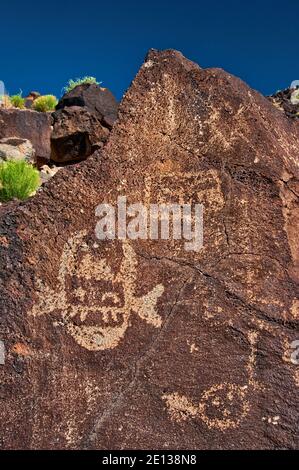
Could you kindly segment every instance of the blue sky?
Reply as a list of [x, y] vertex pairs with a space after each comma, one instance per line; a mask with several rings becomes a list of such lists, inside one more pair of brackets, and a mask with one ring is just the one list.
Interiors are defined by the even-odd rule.
[[1, 26], [0, 80], [4, 81], [7, 89], [12, 94], [22, 89], [24, 95], [32, 90], [59, 95], [68, 79], [88, 75], [95, 76], [120, 99], [134, 77], [148, 49], [153, 47], [158, 49], [175, 48], [204, 67], [221, 67], [244, 80], [250, 85], [266, 95], [288, 86], [294, 80], [299, 79], [299, 0], [271, 1], [243, 1], [229, 0], [225, 1], [153, 0], [147, 2], [131, 0], [123, 1], [65, 0], [46, 2], [8, 0], [0, 6]]

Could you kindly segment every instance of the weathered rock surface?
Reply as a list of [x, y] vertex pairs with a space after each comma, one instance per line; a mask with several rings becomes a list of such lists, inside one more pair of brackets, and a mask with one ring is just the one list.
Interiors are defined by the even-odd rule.
[[41, 113], [26, 109], [27, 110], [15, 109], [4, 109], [0, 108], [0, 139], [4, 138], [17, 137], [24, 139], [28, 139], [32, 144], [36, 152], [36, 156], [49, 161], [50, 155], [51, 117], [50, 113]]
[[[2, 448], [201, 449], [298, 448], [298, 408], [299, 366], [292, 362], [293, 342], [299, 339], [298, 312], [299, 129], [266, 99], [238, 79], [218, 69], [202, 69], [174, 51], [151, 52], [121, 103], [119, 118], [104, 149], [72, 168], [62, 169], [31, 201], [2, 209], [0, 242], [2, 271], [0, 288], [1, 336], [6, 348], [6, 365], [0, 366], [1, 406], [0, 434]], [[100, 241], [95, 238], [95, 207], [102, 202], [115, 204], [118, 195], [126, 195], [129, 203], [188, 202], [204, 203], [204, 247], [200, 252], [185, 251], [184, 240], [156, 240]]]
[[15, 161], [20, 160], [24, 160], [31, 164], [35, 163], [35, 151], [31, 143], [28, 139], [24, 139], [16, 137], [6, 138], [0, 139], [0, 161], [15, 160]]
[[117, 117], [118, 108], [118, 104], [111, 92], [107, 89], [94, 84], [84, 84], [78, 86], [68, 93], [63, 96], [56, 107], [57, 111], [53, 115], [54, 122], [53, 131], [51, 138], [51, 160], [62, 163], [79, 161], [87, 158], [96, 150], [101, 148], [107, 140], [110, 131]]

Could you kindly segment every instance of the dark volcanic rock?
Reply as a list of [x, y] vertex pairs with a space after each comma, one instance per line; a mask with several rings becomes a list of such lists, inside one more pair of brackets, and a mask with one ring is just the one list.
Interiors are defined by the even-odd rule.
[[117, 116], [118, 105], [113, 95], [109, 90], [94, 84], [84, 84], [77, 87], [70, 92], [64, 95], [57, 105], [57, 111], [53, 114], [54, 124], [51, 140], [52, 160], [58, 162], [66, 162], [83, 160], [90, 156], [94, 151], [102, 146], [106, 141], [113, 124]]
[[90, 112], [94, 114], [108, 127], [112, 128], [112, 126], [117, 117], [118, 108], [118, 104], [112, 93], [107, 89], [95, 84], [83, 84], [76, 87], [61, 98], [55, 109], [62, 109], [67, 107], [76, 106], [84, 107]]
[[85, 159], [89, 156], [100, 146], [106, 142], [109, 134], [109, 130], [101, 124], [101, 120], [95, 114], [91, 113], [85, 108], [73, 106], [56, 111], [53, 115], [53, 130], [51, 138], [51, 160], [58, 162], [65, 162]]
[[[1, 215], [0, 256], [2, 271], [0, 288], [1, 336], [6, 348], [6, 364], [0, 367], [1, 399], [1, 443], [3, 448], [198, 449], [298, 448], [298, 365], [294, 364], [294, 341], [299, 339], [298, 312], [299, 129], [292, 120], [288, 120], [263, 97], [236, 78], [218, 69], [203, 70], [175, 51], [151, 52], [121, 103], [119, 118], [104, 149], [75, 167], [63, 169], [30, 201], [6, 209]], [[129, 203], [188, 202], [204, 203], [204, 247], [199, 252], [185, 251], [184, 240], [123, 240], [100, 241], [95, 238], [95, 208], [102, 202], [115, 204], [118, 195], [126, 195]]]
[[0, 108], [0, 139], [4, 138], [17, 137], [30, 140], [36, 152], [37, 158], [41, 158], [46, 160], [50, 160], [50, 144], [51, 126], [52, 122], [50, 113], [40, 113], [32, 110], [10, 109], [4, 109]]

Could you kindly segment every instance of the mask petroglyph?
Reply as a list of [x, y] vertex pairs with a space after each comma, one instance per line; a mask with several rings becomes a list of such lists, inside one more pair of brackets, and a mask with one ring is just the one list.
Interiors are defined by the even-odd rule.
[[198, 403], [177, 392], [168, 394], [163, 394], [161, 398], [166, 402], [167, 411], [173, 421], [181, 422], [193, 419], [198, 419], [205, 423], [208, 428], [213, 429], [217, 429], [223, 431], [230, 428], [237, 428], [241, 422], [247, 415], [250, 409], [249, 397], [251, 392], [260, 388], [260, 386], [254, 377], [256, 350], [257, 332], [251, 332], [248, 336], [250, 347], [250, 354], [246, 369], [248, 373], [248, 381], [245, 385], [225, 382], [212, 385], [209, 389], [204, 390]]
[[[99, 261], [90, 254], [88, 245], [83, 242], [86, 232], [79, 232], [68, 240], [65, 246], [61, 257], [58, 278], [58, 284], [55, 291], [37, 279], [38, 301], [33, 307], [30, 314], [36, 316], [59, 312], [62, 319], [54, 324], [65, 328], [79, 345], [91, 351], [95, 351], [115, 348], [124, 336], [130, 325], [130, 319], [133, 313], [155, 328], [159, 328], [163, 321], [156, 311], [157, 299], [162, 295], [164, 288], [162, 284], [158, 284], [150, 292], [138, 298], [135, 293], [137, 280], [137, 258], [133, 249], [127, 241], [122, 242], [123, 256], [119, 270], [115, 275], [105, 258]], [[108, 286], [106, 292], [100, 292], [100, 299], [95, 289], [86, 290], [83, 282], [94, 281], [99, 281], [103, 284]], [[73, 288], [70, 297], [68, 280], [74, 278], [81, 281], [79, 286]], [[96, 318], [93, 324], [88, 324], [89, 317]], [[81, 251], [82, 258], [78, 264], [78, 255]]]

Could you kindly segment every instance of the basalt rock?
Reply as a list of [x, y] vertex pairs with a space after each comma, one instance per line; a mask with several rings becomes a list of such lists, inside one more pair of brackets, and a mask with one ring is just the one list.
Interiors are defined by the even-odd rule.
[[50, 140], [52, 119], [50, 113], [41, 113], [27, 109], [26, 110], [18, 109], [4, 109], [0, 108], [0, 139], [5, 138], [17, 137], [23, 139], [28, 139], [32, 144], [36, 153], [36, 157], [46, 160], [50, 160]]
[[110, 131], [117, 117], [118, 105], [114, 97], [110, 91], [95, 84], [85, 84], [78, 86], [63, 96], [56, 107], [57, 111], [53, 115], [54, 122], [53, 131], [51, 138], [51, 159], [56, 162], [71, 162], [83, 160], [90, 156], [94, 151], [102, 147], [106, 141]]
[[67, 107], [78, 106], [86, 108], [91, 113], [96, 115], [103, 123], [105, 125], [111, 129], [117, 117], [118, 108], [118, 104], [112, 93], [107, 89], [95, 84], [83, 84], [76, 87], [61, 98], [55, 109], [63, 109]]
[[85, 108], [77, 106], [72, 106], [56, 111], [53, 115], [53, 131], [51, 137], [51, 160], [62, 163], [66, 162], [82, 160], [88, 157], [97, 149], [105, 143], [109, 135], [109, 130], [101, 124], [101, 119], [96, 115], [90, 112]]
[[[61, 170], [30, 201], [1, 209], [0, 261], [2, 266], [0, 291], [1, 337], [6, 351], [5, 364], [0, 366], [1, 402], [0, 436], [2, 448], [149, 449], [224, 449], [298, 448], [298, 358], [294, 341], [299, 340], [298, 312], [299, 129], [265, 98], [238, 79], [219, 69], [202, 69], [175, 51], [159, 52], [152, 50], [121, 103], [119, 118], [103, 150], [95, 152], [87, 161]], [[122, 239], [100, 241], [94, 233], [99, 218], [95, 211], [100, 202], [115, 205], [119, 195], [127, 197], [128, 203], [141, 202], [147, 209], [151, 203], [203, 204], [204, 244], [199, 251], [186, 250], [186, 240]]]

